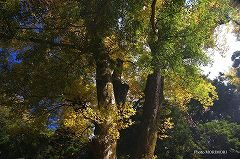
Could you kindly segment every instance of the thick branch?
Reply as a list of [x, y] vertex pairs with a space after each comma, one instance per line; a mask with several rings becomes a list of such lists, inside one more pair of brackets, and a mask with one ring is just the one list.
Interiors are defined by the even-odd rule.
[[13, 29], [19, 29], [22, 30], [20, 29], [33, 30], [38, 30], [36, 29], [41, 30], [64, 30], [70, 28], [83, 28], [86, 26], [82, 25], [77, 26], [79, 25], [68, 25], [70, 26], [62, 27], [43, 27], [45, 28], [40, 27], [36, 27], [24, 26], [16, 27]]
[[41, 39], [31, 37], [27, 38], [23, 37], [15, 37], [15, 39], [20, 41], [31, 42], [40, 44], [44, 44], [54, 47], [64, 47], [72, 49], [77, 49], [75, 50], [83, 51], [83, 47], [74, 45], [74, 44], [60, 42], [58, 43], [54, 42], [53, 40]]
[[123, 104], [125, 103], [127, 94], [129, 89], [129, 88], [128, 84], [124, 83], [122, 83], [121, 76], [122, 76], [123, 66], [123, 60], [119, 59], [117, 59], [116, 66], [114, 71], [112, 75], [112, 80], [114, 92], [115, 100], [118, 105]]

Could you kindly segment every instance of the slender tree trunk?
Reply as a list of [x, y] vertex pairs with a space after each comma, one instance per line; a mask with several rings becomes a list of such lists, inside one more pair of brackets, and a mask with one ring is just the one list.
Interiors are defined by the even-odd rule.
[[163, 78], [160, 73], [160, 70], [155, 70], [154, 73], [149, 75], [147, 81], [145, 91], [145, 100], [143, 108], [143, 116], [140, 128], [139, 133], [136, 150], [134, 153], [133, 158], [136, 159], [152, 159], [154, 155], [155, 148], [157, 140], [158, 118], [159, 110], [163, 100]]

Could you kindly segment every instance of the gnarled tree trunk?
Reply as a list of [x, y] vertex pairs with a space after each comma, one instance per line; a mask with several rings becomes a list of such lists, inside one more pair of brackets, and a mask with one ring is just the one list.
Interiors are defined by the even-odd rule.
[[[98, 124], [100, 123], [95, 123], [95, 131], [94, 133], [95, 137], [93, 138], [92, 145], [92, 154], [94, 159], [116, 159], [116, 139], [113, 139], [109, 138], [109, 128], [112, 126], [111, 123], [106, 123]], [[106, 109], [106, 112], [114, 103], [113, 86], [111, 80], [111, 71], [112, 70], [107, 67], [108, 66], [107, 61], [101, 61], [97, 63], [96, 74], [97, 95], [98, 103], [99, 108], [102, 107], [101, 109]]]
[[159, 110], [163, 100], [163, 78], [160, 73], [160, 70], [155, 70], [154, 73], [149, 75], [147, 81], [145, 91], [145, 100], [143, 108], [143, 115], [139, 132], [136, 151], [134, 152], [133, 157], [135, 159], [152, 159], [154, 155], [155, 148], [157, 140], [158, 118]]
[[[101, 107], [107, 111], [112, 105], [116, 103], [118, 105], [124, 104], [128, 90], [128, 85], [124, 83], [121, 82], [121, 77], [123, 66], [123, 61], [122, 61], [118, 59], [116, 65], [113, 75], [112, 71], [109, 66], [110, 66], [109, 61], [108, 59], [100, 59], [102, 60], [97, 60], [96, 77], [97, 92], [98, 104], [99, 108]], [[116, 159], [117, 157], [116, 155], [117, 139], [114, 139], [109, 136], [109, 131], [112, 126], [113, 126], [112, 123], [106, 123], [108, 122], [100, 124], [96, 123], [95, 124], [95, 133], [94, 131], [95, 138], [93, 138], [92, 145], [92, 157], [95, 159]]]
[[[96, 64], [96, 83], [97, 91], [98, 107], [101, 109], [106, 109], [106, 111], [112, 107], [114, 103], [114, 98], [113, 87], [111, 77], [112, 79], [112, 70], [110, 67], [110, 62], [108, 54], [104, 52], [104, 48], [102, 46], [98, 46], [99, 49], [96, 55], [96, 60], [95, 58]], [[92, 157], [95, 159], [116, 159], [116, 139], [113, 139], [109, 138], [109, 130], [112, 125], [109, 123], [105, 122], [105, 123], [98, 124], [100, 123], [95, 123], [95, 129], [94, 134], [95, 136], [92, 141]]]

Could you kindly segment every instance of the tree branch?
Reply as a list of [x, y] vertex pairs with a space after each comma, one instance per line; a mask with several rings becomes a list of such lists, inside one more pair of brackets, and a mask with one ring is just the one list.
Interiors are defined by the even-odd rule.
[[82, 25], [77, 26], [79, 25], [68, 25], [70, 26], [62, 27], [44, 27], [46, 28], [42, 27], [44, 28], [39, 27], [35, 27], [23, 26], [13, 28], [15, 29], [21, 29], [32, 30], [36, 29], [43, 30], [64, 30], [68, 28], [83, 28], [86, 26]]
[[54, 47], [64, 47], [72, 49], [75, 49], [80, 51], [87, 50], [83, 48], [83, 47], [68, 43], [65, 43], [61, 42], [57, 43], [51, 40], [40, 39], [31, 37], [27, 38], [23, 37], [15, 37], [15, 39], [20, 41], [31, 42], [40, 44], [44, 44]]
[[156, 4], [157, 0], [153, 0], [152, 2], [151, 9], [151, 16], [150, 21], [152, 26], [152, 30], [154, 33], [155, 35], [156, 33], [156, 24], [155, 20], [156, 8]]

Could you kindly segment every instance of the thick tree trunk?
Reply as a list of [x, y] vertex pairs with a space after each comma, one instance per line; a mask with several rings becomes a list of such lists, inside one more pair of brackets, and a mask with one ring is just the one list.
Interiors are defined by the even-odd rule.
[[158, 119], [159, 109], [162, 103], [163, 99], [163, 78], [160, 73], [160, 70], [155, 70], [154, 73], [149, 75], [147, 81], [145, 91], [145, 100], [143, 108], [143, 115], [139, 132], [136, 151], [134, 153], [133, 158], [136, 159], [152, 159], [154, 155], [155, 148], [157, 140]]
[[108, 124], [104, 124], [98, 125], [100, 124], [95, 124], [96, 128], [95, 129], [95, 136], [96, 136], [92, 141], [92, 158], [95, 159], [117, 159], [116, 153], [116, 149], [117, 143], [116, 139], [109, 139], [108, 137], [108, 133], [109, 129]]
[[[117, 60], [113, 74], [111, 74], [112, 70], [110, 69], [109, 64], [107, 59], [105, 59], [97, 62], [96, 77], [97, 90], [98, 106], [103, 108], [107, 111], [109, 107], [111, 107], [116, 102], [117, 105], [121, 106], [121, 104], [124, 104], [128, 90], [129, 86], [121, 81], [121, 76], [123, 68], [123, 63], [124, 62], [119, 59]], [[95, 123], [95, 137], [92, 142], [92, 148], [93, 152], [92, 154], [94, 159], [116, 159], [117, 157], [116, 155], [117, 139], [112, 139], [109, 135], [109, 129], [113, 126], [112, 123], [105, 123], [99, 124]]]
[[[96, 60], [97, 65], [96, 72], [96, 82], [97, 92], [98, 106], [99, 108], [108, 110], [114, 103], [113, 86], [111, 80], [112, 76], [111, 72], [112, 72], [109, 66], [109, 61], [106, 59]], [[92, 158], [95, 159], [116, 159], [116, 143], [117, 143], [116, 139], [113, 139], [109, 138], [109, 130], [112, 126], [111, 123], [106, 123], [98, 124], [100, 123], [95, 123], [95, 129], [94, 134], [95, 136], [92, 141]]]
[[[89, 47], [90, 51], [93, 55], [96, 63], [96, 82], [97, 92], [98, 108], [102, 111], [108, 112], [115, 103], [116, 98], [114, 96], [114, 91], [112, 79], [112, 74], [113, 70], [111, 67], [111, 59], [105, 47], [104, 40], [105, 33], [111, 29], [112, 25], [106, 25], [110, 22], [115, 20], [111, 17], [106, 16], [107, 13], [111, 14], [112, 10], [112, 5], [111, 1], [107, 0], [103, 0], [101, 1], [97, 1], [94, 5], [90, 5], [93, 3], [86, 3], [86, 12], [93, 13], [92, 19], [86, 19], [86, 28], [89, 35], [88, 35], [91, 40], [89, 43]], [[117, 140], [109, 135], [110, 129], [114, 129], [113, 124], [107, 122], [101, 123], [94, 123], [95, 127], [94, 133], [94, 137], [92, 140], [91, 148], [92, 152], [92, 159], [117, 159], [116, 152], [116, 146]]]

